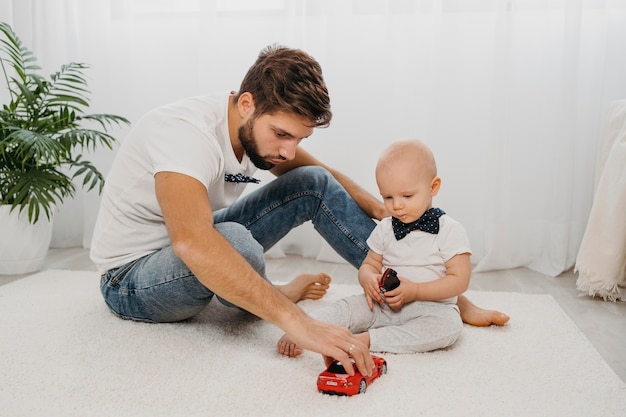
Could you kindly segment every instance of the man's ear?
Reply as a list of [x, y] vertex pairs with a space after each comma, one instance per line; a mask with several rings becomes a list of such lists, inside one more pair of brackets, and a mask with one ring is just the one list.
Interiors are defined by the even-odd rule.
[[237, 107], [241, 118], [245, 119], [254, 114], [254, 100], [252, 94], [249, 92], [245, 92], [240, 95], [237, 103]]
[[441, 184], [441, 179], [440, 177], [436, 177], [432, 180], [431, 185], [431, 196], [435, 196], [438, 194]]

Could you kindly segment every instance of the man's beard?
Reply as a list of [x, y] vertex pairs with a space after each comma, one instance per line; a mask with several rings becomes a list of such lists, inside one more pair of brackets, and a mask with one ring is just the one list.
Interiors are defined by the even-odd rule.
[[258, 168], [264, 170], [269, 170], [275, 166], [275, 165], [265, 160], [259, 153], [257, 145], [254, 139], [253, 126], [254, 126], [253, 119], [250, 119], [238, 129], [238, 137], [245, 152], [253, 164]]

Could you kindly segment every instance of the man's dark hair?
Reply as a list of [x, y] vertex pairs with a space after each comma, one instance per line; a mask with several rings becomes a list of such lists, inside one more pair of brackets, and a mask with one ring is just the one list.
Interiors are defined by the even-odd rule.
[[256, 62], [248, 71], [242, 82], [239, 90], [235, 97], [236, 102], [242, 93], [248, 92], [252, 94], [255, 106], [255, 116], [280, 112], [294, 113], [311, 121], [311, 127], [327, 127], [330, 123], [332, 116], [328, 91], [322, 76], [322, 69], [318, 62], [305, 52], [277, 45], [270, 45], [261, 51]]

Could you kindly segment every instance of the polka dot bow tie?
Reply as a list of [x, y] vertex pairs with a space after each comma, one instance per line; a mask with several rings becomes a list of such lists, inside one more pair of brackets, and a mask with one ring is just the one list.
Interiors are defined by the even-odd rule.
[[433, 234], [438, 234], [439, 230], [439, 219], [445, 212], [438, 208], [430, 208], [416, 221], [409, 223], [404, 223], [392, 216], [392, 226], [396, 240], [400, 240], [407, 236], [411, 231], [420, 230]]
[[244, 175], [240, 173], [236, 173], [238, 174], [225, 174], [224, 180], [227, 182], [242, 183], [260, 183], [260, 180], [257, 179], [249, 176]]

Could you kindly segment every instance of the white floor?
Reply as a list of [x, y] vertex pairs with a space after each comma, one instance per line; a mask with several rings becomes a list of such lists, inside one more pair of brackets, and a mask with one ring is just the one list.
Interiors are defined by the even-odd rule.
[[[474, 290], [531, 293], [543, 293], [552, 295], [566, 313], [587, 337], [609, 365], [622, 380], [626, 382], [626, 316], [626, 302], [613, 303], [581, 296], [575, 285], [576, 276], [571, 270], [554, 278], [523, 268], [473, 274], [470, 289]], [[273, 280], [286, 280], [301, 272], [326, 272], [333, 277], [334, 282], [343, 283], [352, 283], [356, 281], [356, 270], [347, 264], [320, 262], [307, 258], [289, 256], [281, 259], [267, 259], [267, 274]], [[43, 269], [96, 270], [88, 256], [88, 250], [81, 248], [51, 249]], [[1, 286], [24, 276], [0, 275]], [[567, 349], [567, 346], [559, 346], [555, 340], [555, 349]], [[516, 317], [511, 317], [513, 323]]]

